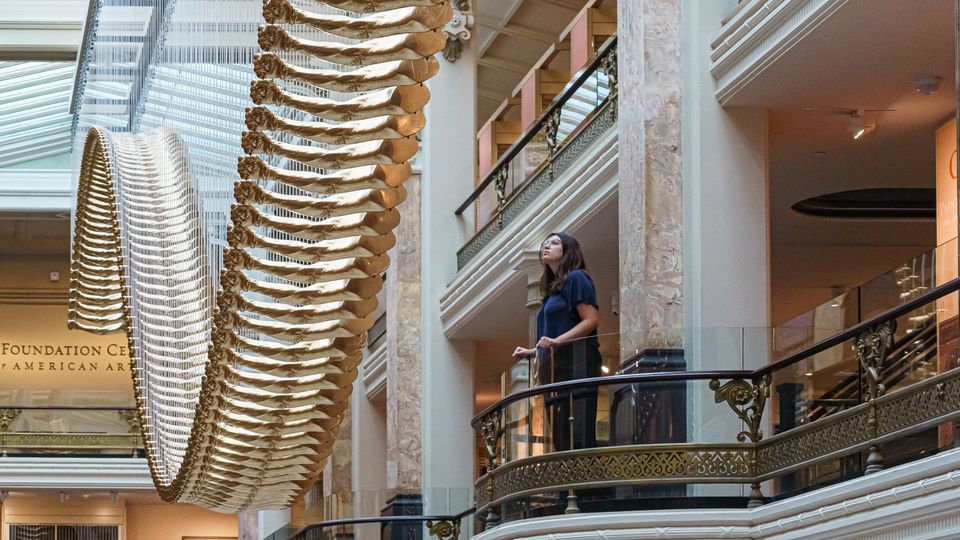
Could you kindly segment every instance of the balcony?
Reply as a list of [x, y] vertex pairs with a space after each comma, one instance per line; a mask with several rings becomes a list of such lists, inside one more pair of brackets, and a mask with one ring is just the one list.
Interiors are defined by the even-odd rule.
[[[458, 268], [462, 269], [513, 223], [522, 221], [527, 211], [553, 186], [569, 180], [569, 172], [589, 156], [595, 145], [603, 136], [616, 130], [617, 97], [616, 88], [616, 37], [612, 36], [601, 46], [593, 60], [562, 89], [544, 113], [490, 166], [485, 166], [483, 156], [496, 156], [498, 144], [503, 141], [505, 127], [501, 127], [499, 136], [493, 129], [498, 123], [491, 124], [480, 136], [481, 171], [489, 169], [474, 192], [455, 211], [458, 216], [471, 209], [474, 213], [478, 231], [457, 253]], [[544, 79], [538, 78], [540, 88], [535, 91], [538, 100], [546, 90]], [[491, 147], [484, 151], [484, 144]]]
[[[960, 372], [954, 334], [958, 319], [937, 320], [937, 303], [956, 299], [960, 279], [902, 299], [900, 303], [825, 339], [784, 354], [770, 329], [688, 329], [682, 332], [685, 350], [644, 351], [620, 364], [629, 372], [611, 376], [547, 384], [514, 392], [481, 412], [473, 421], [487, 455], [474, 489], [478, 516], [493, 532], [514, 521], [573, 513], [701, 508], [710, 509], [758, 508], [779, 501], [800, 501], [810, 509], [819, 509], [817, 493], [825, 493], [823, 501], [844, 501], [842, 488], [826, 488], [840, 482], [872, 482], [876, 489], [907, 477], [897, 471], [880, 472], [900, 464], [942, 453], [916, 471], [956, 468], [954, 421], [960, 414]], [[577, 440], [576, 431], [592, 424], [597, 442]], [[576, 405], [595, 394], [595, 416]], [[899, 495], [874, 500], [870, 508], [898, 502]], [[735, 514], [748, 532], [755, 525], [746, 514]], [[715, 371], [686, 370], [701, 365], [719, 366]], [[804, 526], [800, 518], [782, 528], [788, 530]], [[503, 533], [491, 532], [490, 538], [513, 534], [507, 525]], [[866, 488], [856, 488], [848, 497], [864, 495]], [[764, 516], [786, 514], [773, 509]], [[523, 529], [530, 536], [536, 528]]]

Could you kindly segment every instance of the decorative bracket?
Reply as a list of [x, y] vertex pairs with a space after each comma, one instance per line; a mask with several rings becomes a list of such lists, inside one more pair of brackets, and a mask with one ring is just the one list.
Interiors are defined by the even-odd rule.
[[864, 397], [867, 402], [884, 395], [886, 389], [882, 383], [883, 367], [888, 351], [892, 347], [894, 334], [897, 326], [895, 320], [889, 320], [872, 327], [857, 336], [855, 342], [855, 346], [857, 358], [863, 370], [867, 384]]
[[436, 522], [432, 521], [427, 521], [426, 524], [430, 536], [436, 537], [439, 540], [452, 540], [459, 537], [460, 529], [460, 520], [452, 521], [441, 520]]
[[465, 43], [471, 39], [472, 35], [471, 31], [475, 25], [475, 19], [470, 10], [470, 4], [469, 0], [453, 0], [453, 15], [451, 21], [442, 29], [447, 39], [446, 45], [442, 53], [444, 58], [448, 61], [452, 63], [456, 62], [460, 57]]
[[763, 433], [760, 426], [765, 405], [770, 392], [771, 375], [766, 373], [753, 378], [752, 383], [741, 379], [735, 379], [721, 385], [718, 379], [712, 379], [709, 384], [710, 389], [715, 392], [715, 403], [725, 401], [737, 415], [747, 425], [747, 430], [740, 432], [737, 436], [738, 442], [745, 442], [748, 437], [754, 444], [763, 438]]

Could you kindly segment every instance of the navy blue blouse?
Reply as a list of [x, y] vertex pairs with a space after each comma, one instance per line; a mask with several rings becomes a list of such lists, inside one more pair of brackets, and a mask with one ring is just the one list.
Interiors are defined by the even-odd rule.
[[[569, 273], [560, 292], [547, 296], [543, 301], [537, 315], [537, 341], [544, 336], [555, 338], [570, 330], [582, 321], [577, 309], [580, 304], [588, 304], [598, 308], [594, 284], [585, 271], [577, 269]], [[595, 328], [585, 340], [586, 344], [593, 347], [598, 347], [597, 332]]]

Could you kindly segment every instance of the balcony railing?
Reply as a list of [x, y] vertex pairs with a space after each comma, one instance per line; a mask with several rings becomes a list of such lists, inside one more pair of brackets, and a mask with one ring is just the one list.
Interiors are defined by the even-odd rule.
[[[636, 373], [553, 383], [522, 390], [496, 402], [472, 420], [486, 450], [486, 469], [474, 486], [478, 516], [491, 527], [506, 521], [564, 512], [704, 507], [756, 506], [924, 456], [952, 444], [956, 433], [950, 422], [960, 417], [960, 372], [954, 339], [958, 319], [932, 320], [918, 332], [910, 319], [960, 289], [958, 278], [795, 353], [757, 369], [685, 371], [684, 350], [660, 350], [657, 358], [624, 363], [638, 368]], [[718, 349], [713, 343], [699, 344], [703, 362], [713, 366]], [[596, 412], [582, 405], [593, 399]], [[937, 331], [947, 331], [938, 347]], [[743, 341], [732, 348], [750, 348]], [[766, 343], [768, 359], [773, 344]]]
[[505, 227], [511, 222], [573, 164], [583, 157], [592, 144], [610, 129], [616, 126], [617, 82], [616, 35], [605, 43], [591, 63], [580, 72], [544, 113], [500, 158], [474, 191], [454, 212], [458, 216], [472, 206], [476, 212], [477, 234], [458, 251], [458, 268], [462, 268]]
[[2, 406], [0, 410], [0, 456], [45, 454], [58, 455], [137, 456], [143, 452], [143, 442], [135, 409], [116, 407], [58, 407]]

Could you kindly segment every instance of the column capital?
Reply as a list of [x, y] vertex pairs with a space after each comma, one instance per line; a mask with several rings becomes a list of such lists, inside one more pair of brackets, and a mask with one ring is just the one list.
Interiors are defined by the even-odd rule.
[[527, 284], [538, 282], [543, 270], [543, 265], [540, 260], [540, 254], [538, 249], [523, 250], [517, 260], [515, 270], [522, 272], [527, 278]]
[[447, 39], [446, 45], [442, 53], [445, 59], [451, 63], [455, 62], [460, 58], [462, 50], [466, 42], [470, 40], [472, 36], [472, 30], [475, 24], [475, 18], [471, 12], [471, 8], [469, 0], [453, 0], [453, 15], [450, 21], [443, 27], [443, 31]]

